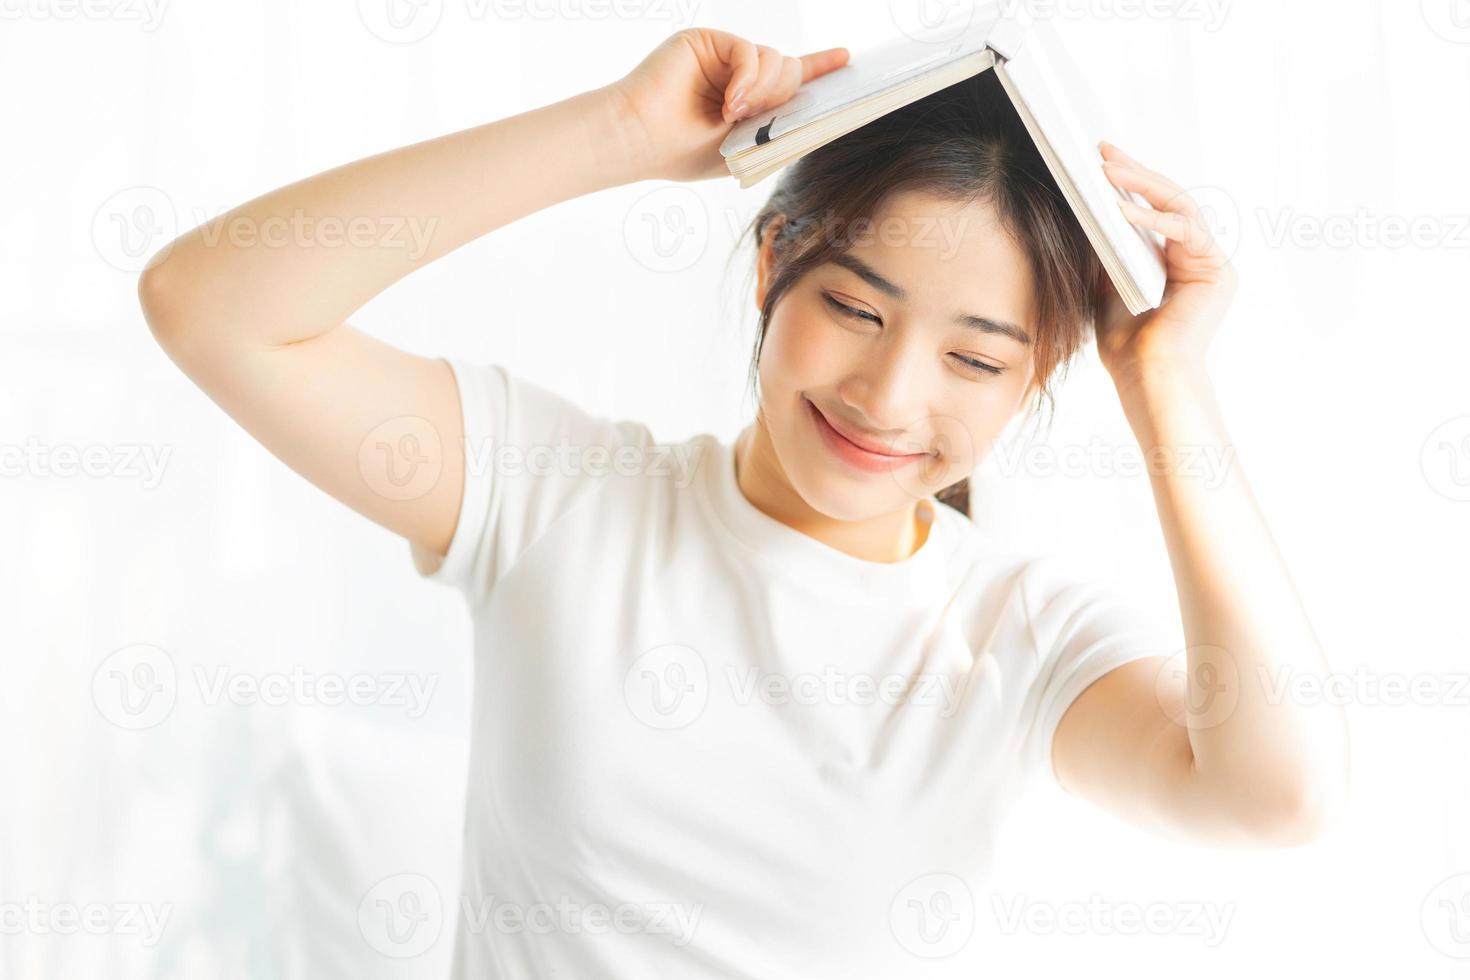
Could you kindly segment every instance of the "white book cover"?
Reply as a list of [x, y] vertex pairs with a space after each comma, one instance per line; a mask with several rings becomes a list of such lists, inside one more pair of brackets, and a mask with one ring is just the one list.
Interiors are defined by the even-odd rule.
[[1160, 305], [1167, 275], [1161, 237], [1128, 221], [1115, 203], [1121, 197], [1148, 208], [1141, 195], [1115, 187], [1105, 176], [1097, 143], [1111, 132], [1100, 92], [1080, 75], [1057, 28], [1049, 20], [1028, 16], [1023, 3], [986, 3], [966, 10], [964, 24], [937, 26], [929, 40], [906, 36], [852, 55], [848, 64], [803, 85], [788, 101], [735, 124], [720, 147], [732, 173], [747, 187], [784, 165], [884, 114], [987, 69], [994, 71], [1130, 312], [1136, 315]]
[[852, 56], [848, 64], [807, 82], [787, 102], [734, 124], [719, 150], [727, 158], [824, 118], [923, 75], [934, 73], [948, 65], [987, 50], [987, 40], [1001, 16], [975, 16], [958, 36], [942, 44], [904, 36]]

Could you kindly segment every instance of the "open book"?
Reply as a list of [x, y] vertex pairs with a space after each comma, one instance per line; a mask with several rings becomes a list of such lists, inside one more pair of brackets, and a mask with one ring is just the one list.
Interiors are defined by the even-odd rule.
[[1047, 20], [1032, 18], [1023, 3], [964, 5], [966, 21], [941, 25], [922, 39], [907, 36], [871, 50], [853, 53], [847, 65], [805, 83], [787, 102], [736, 123], [720, 147], [728, 167], [743, 188], [750, 186], [803, 155], [905, 105], [987, 70], [994, 71], [1129, 311], [1135, 316], [1160, 304], [1167, 274], [1160, 237], [1128, 221], [1115, 202], [1122, 196], [1145, 208], [1149, 206], [1138, 194], [1115, 187], [1106, 177], [1097, 145], [1108, 129], [1101, 107], [1090, 100], [1055, 29]]

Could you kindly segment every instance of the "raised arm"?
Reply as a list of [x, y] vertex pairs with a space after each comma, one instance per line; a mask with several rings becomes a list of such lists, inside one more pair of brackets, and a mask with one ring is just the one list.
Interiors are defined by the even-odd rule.
[[154, 336], [177, 365], [225, 411], [282, 461], [343, 503], [435, 554], [444, 554], [455, 529], [464, 476], [463, 424], [452, 374], [444, 362], [403, 352], [355, 330], [346, 320], [368, 300], [415, 269], [511, 221], [582, 194], [645, 178], [702, 179], [723, 173], [717, 147], [737, 117], [786, 99], [803, 79], [838, 66], [844, 59], [833, 51], [796, 60], [722, 32], [693, 29], [673, 35], [621, 80], [544, 107], [346, 164], [264, 194], [181, 236], [153, 257], [139, 280], [139, 299]]
[[[1165, 236], [1169, 280], [1163, 306], [1131, 319], [1114, 292], [1097, 331], [1098, 356], [1112, 377], [1145, 459], [1174, 576], [1187, 648], [1183, 665], [1156, 657], [1125, 665], [1105, 674], [1077, 697], [1057, 726], [1053, 744], [1053, 769], [1064, 787], [1140, 825], [1165, 833], [1227, 846], [1290, 846], [1313, 840], [1341, 813], [1348, 788], [1348, 745], [1345, 714], [1331, 699], [1298, 699], [1289, 694], [1303, 680], [1320, 691], [1332, 672], [1235, 454], [1205, 366], [1205, 351], [1235, 291], [1236, 276], [1191, 197], [1170, 180], [1108, 145], [1105, 154], [1111, 179], [1121, 187], [1140, 191], [1153, 209], [1123, 206], [1129, 219]], [[1228, 462], [1217, 486], [1197, 462], [1203, 454]]]
[[277, 457], [326, 492], [371, 519], [435, 553], [444, 554], [455, 526], [463, 480], [462, 422], [452, 375], [445, 363], [399, 350], [353, 328], [345, 319], [376, 294], [424, 264], [511, 221], [555, 203], [627, 179], [623, 139], [628, 129], [605, 90], [598, 90], [508, 118], [362, 159], [268, 192], [181, 236], [154, 256], [140, 278], [139, 297], [152, 332], [166, 352], [201, 389]]

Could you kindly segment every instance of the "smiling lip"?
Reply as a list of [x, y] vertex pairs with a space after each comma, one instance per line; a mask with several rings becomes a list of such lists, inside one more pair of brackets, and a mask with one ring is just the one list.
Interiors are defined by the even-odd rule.
[[898, 454], [878, 449], [868, 440], [858, 441], [859, 437], [847, 434], [838, 428], [808, 399], [804, 398], [809, 412], [824, 441], [839, 458], [862, 470], [869, 472], [887, 472], [928, 457], [929, 453], [916, 453]]

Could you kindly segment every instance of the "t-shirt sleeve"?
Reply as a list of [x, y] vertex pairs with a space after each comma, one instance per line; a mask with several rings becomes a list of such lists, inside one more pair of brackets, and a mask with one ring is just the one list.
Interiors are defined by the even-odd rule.
[[1080, 577], [1061, 560], [1050, 556], [1032, 560], [1021, 577], [1023, 602], [1030, 627], [1036, 670], [1025, 703], [1025, 734], [1022, 746], [1022, 761], [1028, 776], [1058, 783], [1052, 760], [1053, 737], [1063, 714], [1086, 688], [1116, 667], [1144, 657], [1171, 656], [1183, 647], [1181, 631], [1156, 615], [1150, 615], [1113, 586]]
[[472, 602], [483, 599], [531, 544], [610, 472], [618, 472], [620, 454], [651, 445], [651, 433], [641, 422], [612, 419], [588, 412], [572, 401], [511, 372], [499, 364], [474, 364], [444, 357], [454, 373], [463, 419], [465, 446], [464, 489], [456, 527], [446, 554], [441, 557], [410, 542], [411, 557], [417, 573], [428, 580], [458, 588]]

